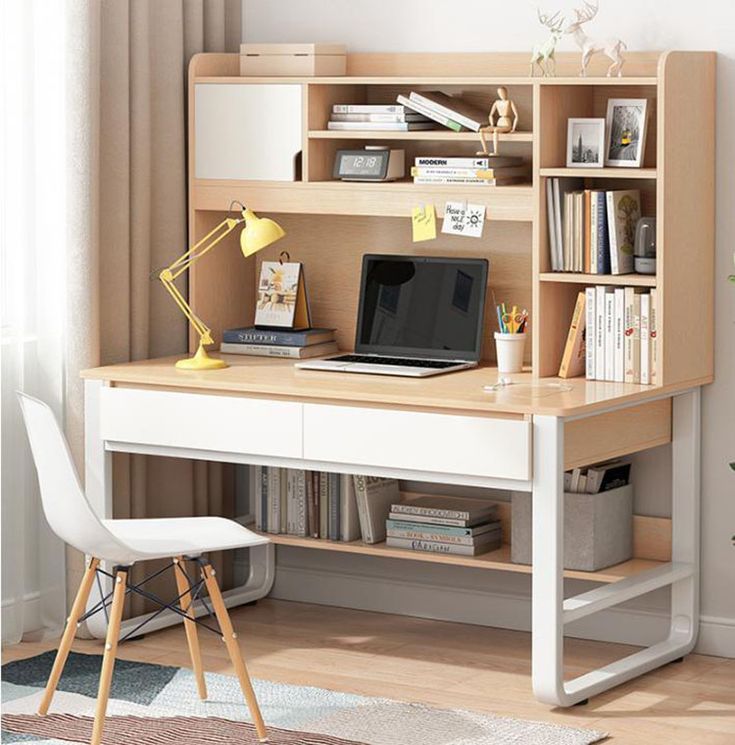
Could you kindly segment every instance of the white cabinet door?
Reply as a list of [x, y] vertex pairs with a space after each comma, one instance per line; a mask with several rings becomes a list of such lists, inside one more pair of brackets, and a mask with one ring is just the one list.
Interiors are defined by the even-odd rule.
[[296, 157], [302, 148], [302, 86], [297, 84], [258, 85], [243, 83], [196, 83], [195, 89], [194, 127], [195, 147], [195, 179], [275, 180], [294, 181]]
[[304, 458], [311, 460], [358, 465], [376, 465], [429, 472], [523, 480], [530, 479], [531, 423], [523, 420], [465, 416], [358, 407], [304, 404]]
[[104, 440], [212, 451], [296, 458], [302, 458], [302, 404], [293, 402], [273, 401], [240, 397], [118, 388], [103, 388], [101, 395], [100, 419], [101, 435]]

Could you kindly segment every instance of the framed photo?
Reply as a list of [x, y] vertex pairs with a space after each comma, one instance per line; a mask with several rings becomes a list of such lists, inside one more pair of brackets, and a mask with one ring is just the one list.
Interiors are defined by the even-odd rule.
[[601, 118], [570, 118], [568, 122], [567, 143], [567, 167], [584, 168], [598, 168], [604, 166], [605, 138], [605, 120]]
[[605, 166], [628, 167], [640, 167], [643, 161], [647, 124], [648, 103], [647, 99], [610, 99], [608, 103], [606, 120], [607, 138], [605, 161]]

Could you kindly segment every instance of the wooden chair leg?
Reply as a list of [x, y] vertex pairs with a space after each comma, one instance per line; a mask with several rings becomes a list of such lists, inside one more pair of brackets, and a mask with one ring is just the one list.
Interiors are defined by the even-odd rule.
[[100, 745], [101, 741], [115, 660], [126, 592], [127, 576], [127, 569], [121, 569], [116, 572], [114, 592], [107, 631], [105, 649], [100, 677], [91, 745]]
[[233, 629], [230, 618], [220, 591], [212, 566], [208, 564], [202, 568], [202, 575], [205, 581], [230, 658], [237, 674], [242, 692], [245, 698], [255, 725], [257, 735], [261, 742], [267, 742], [267, 732], [251, 682], [237, 641], [237, 637]]
[[39, 705], [38, 714], [42, 716], [47, 714], [75, 637], [79, 618], [83, 615], [94, 580], [99, 561], [97, 558], [92, 558], [82, 578], [63, 633], [57, 653], [46, 687], [43, 697]]
[[[184, 619], [184, 625], [193, 669], [200, 699], [207, 700], [207, 691], [199, 643], [197, 625], [193, 620]], [[179, 604], [186, 611], [188, 618], [194, 618], [189, 581], [183, 569], [184, 557], [176, 557], [174, 561], [174, 571], [179, 598]]]

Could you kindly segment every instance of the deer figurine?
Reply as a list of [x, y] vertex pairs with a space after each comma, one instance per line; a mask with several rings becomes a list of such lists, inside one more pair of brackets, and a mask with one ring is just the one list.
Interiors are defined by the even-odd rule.
[[550, 35], [544, 43], [539, 45], [534, 46], [530, 64], [530, 76], [534, 77], [536, 66], [540, 69], [542, 76], [555, 76], [555, 48], [563, 33], [564, 17], [560, 15], [560, 10], [550, 17], [546, 14], [542, 14], [538, 7], [537, 12], [540, 23], [549, 29]]
[[581, 27], [594, 18], [599, 9], [599, 0], [594, 4], [584, 0], [584, 8], [574, 8], [575, 19], [564, 29], [564, 33], [571, 34], [582, 53], [580, 76], [586, 76], [586, 70], [589, 60], [594, 54], [603, 52], [612, 62], [607, 71], [608, 78], [616, 74], [619, 78], [622, 73], [622, 68], [625, 61], [622, 52], [628, 47], [619, 39], [612, 38], [599, 40], [590, 39]]

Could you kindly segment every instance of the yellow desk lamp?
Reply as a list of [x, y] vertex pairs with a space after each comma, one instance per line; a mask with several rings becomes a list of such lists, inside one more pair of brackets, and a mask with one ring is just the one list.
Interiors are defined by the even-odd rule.
[[285, 231], [274, 221], [268, 218], [260, 218], [239, 202], [233, 201], [230, 205], [230, 210], [236, 205], [240, 206], [241, 217], [237, 218], [227, 217], [209, 233], [168, 267], [160, 272], [159, 278], [168, 292], [185, 315], [200, 338], [197, 352], [193, 357], [176, 362], [176, 368], [192, 370], [211, 370], [225, 368], [229, 366], [220, 359], [210, 358], [204, 347], [213, 343], [210, 329], [194, 312], [174, 283], [177, 278], [221, 241], [241, 223], [245, 225], [240, 234], [240, 245], [243, 256], [248, 257], [276, 241], [285, 235]]

